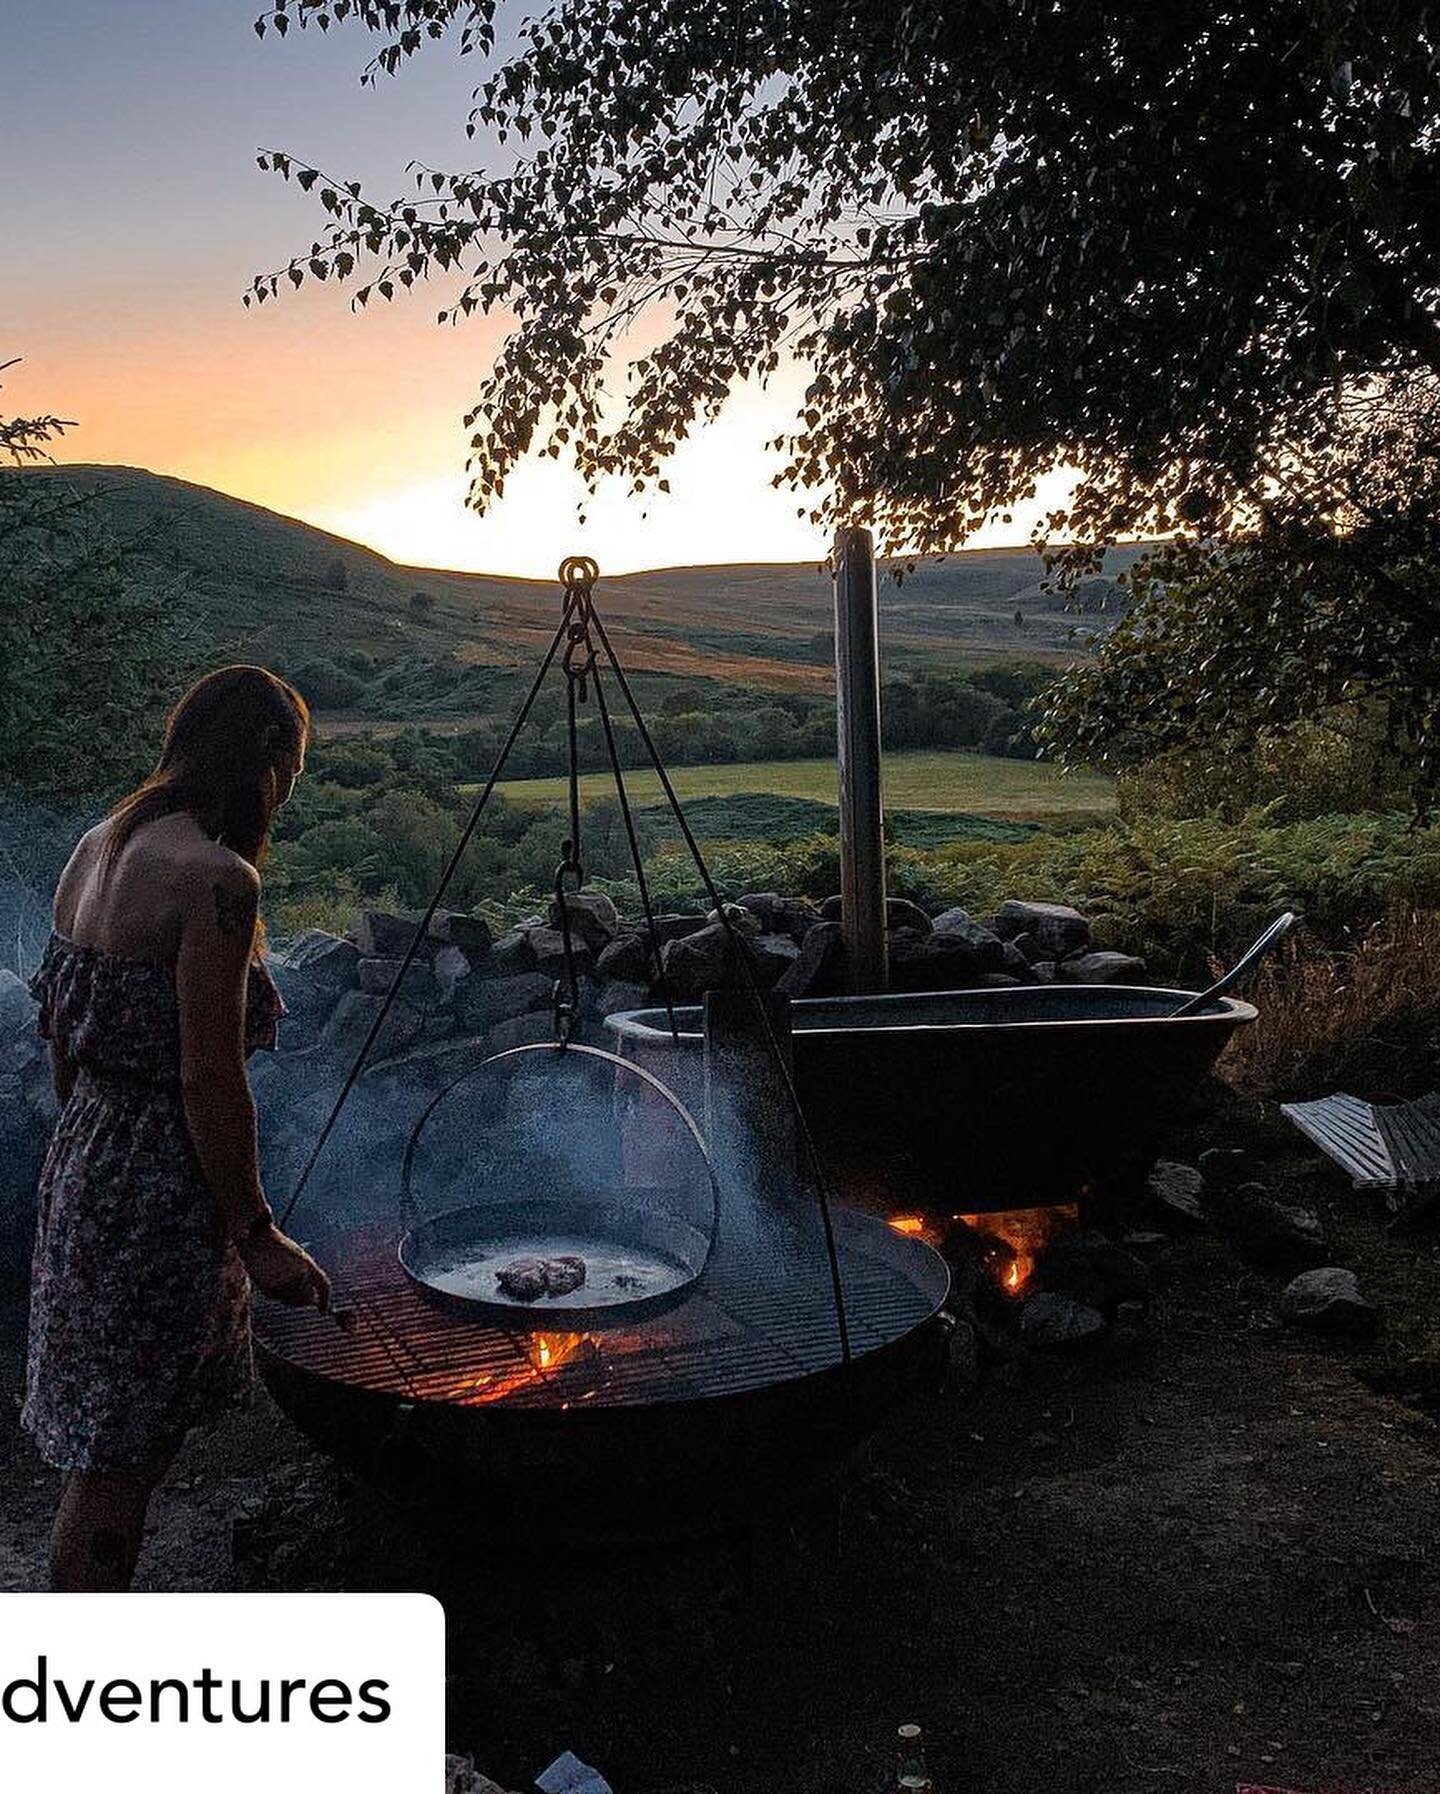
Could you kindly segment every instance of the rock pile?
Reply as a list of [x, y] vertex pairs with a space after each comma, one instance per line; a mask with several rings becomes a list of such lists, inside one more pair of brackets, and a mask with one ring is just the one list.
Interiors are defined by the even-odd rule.
[[[554, 904], [497, 935], [480, 916], [440, 910], [426, 930], [370, 1054], [369, 1076], [432, 1087], [458, 1061], [551, 1037], [554, 987], [566, 965], [559, 913]], [[347, 938], [313, 928], [276, 947], [269, 962], [287, 1007], [279, 1054], [251, 1061], [267, 1146], [285, 1152], [320, 1126], [327, 1099], [378, 1018], [415, 935], [419, 915], [364, 912]], [[1086, 918], [1064, 905], [1011, 901], [985, 922], [956, 907], [932, 916], [916, 903], [892, 897], [888, 912], [893, 987], [905, 991], [1144, 979], [1144, 962], [1096, 948]], [[698, 1003], [707, 991], [739, 982], [733, 940], [719, 915], [667, 913], [656, 917], [657, 956], [641, 919], [623, 917], [606, 893], [582, 890], [565, 896], [580, 991], [579, 1037], [602, 1042], [606, 1017], [661, 1001], [661, 974], [677, 1002]], [[53, 1108], [48, 1057], [36, 1031], [34, 1007], [22, 978], [0, 969], [0, 1221], [10, 1212], [27, 1219]], [[755, 892], [726, 907], [731, 930], [744, 937], [762, 983], [795, 998], [843, 993], [846, 975], [837, 896], [819, 905], [775, 892]]]
[[[641, 920], [623, 918], [605, 893], [584, 891], [565, 897], [582, 997], [582, 1026], [593, 1029], [610, 1014], [660, 1001], [662, 975], [676, 1001], [692, 1003], [739, 980], [731, 931], [744, 938], [762, 983], [793, 997], [838, 994], [846, 986], [838, 897], [819, 905], [773, 892], [747, 894], [719, 914], [662, 914], [656, 918], [659, 959]], [[496, 938], [477, 916], [438, 912], [407, 972], [373, 1057], [390, 1059], [454, 1039], [484, 1036], [491, 1051], [545, 1037], [555, 982], [564, 972], [564, 943], [554, 903], [548, 913], [524, 919]], [[983, 924], [958, 907], [932, 917], [908, 899], [890, 899], [888, 910], [893, 987], [903, 991], [1002, 987], [1051, 982], [1131, 982], [1145, 979], [1144, 961], [1095, 948], [1086, 918], [1066, 906], [1011, 901]], [[366, 1036], [405, 957], [419, 917], [367, 912], [347, 940], [312, 929], [287, 944], [271, 963], [290, 1011], [285, 1034], [286, 1049], [320, 1047], [338, 1054], [353, 1053]]]

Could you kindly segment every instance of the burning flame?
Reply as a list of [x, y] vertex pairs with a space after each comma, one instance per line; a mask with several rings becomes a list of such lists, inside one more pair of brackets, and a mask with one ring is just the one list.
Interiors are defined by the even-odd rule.
[[573, 1359], [591, 1336], [583, 1333], [536, 1333], [532, 1338], [528, 1355], [536, 1369], [542, 1371], [551, 1371]]
[[952, 1217], [989, 1241], [988, 1262], [999, 1286], [1007, 1293], [1018, 1297], [1025, 1293], [1033, 1277], [1040, 1252], [1058, 1232], [1078, 1221], [1079, 1209], [1074, 1203], [1049, 1207], [995, 1212], [986, 1214], [962, 1214]]
[[921, 1215], [907, 1214], [889, 1217], [888, 1224], [894, 1231], [903, 1235], [922, 1238], [933, 1244], [937, 1236], [934, 1227]]
[[458, 1384], [443, 1399], [464, 1405], [481, 1405], [497, 1401], [543, 1382], [549, 1375], [574, 1359], [587, 1347], [598, 1344], [589, 1333], [546, 1333], [538, 1332], [528, 1337], [521, 1348], [526, 1362], [487, 1370]]

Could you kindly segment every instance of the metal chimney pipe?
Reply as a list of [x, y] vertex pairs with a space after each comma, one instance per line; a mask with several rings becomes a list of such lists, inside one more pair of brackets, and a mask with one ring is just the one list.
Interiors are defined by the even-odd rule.
[[837, 755], [843, 937], [848, 955], [850, 989], [855, 995], [884, 991], [887, 983], [886, 899], [882, 801], [877, 588], [872, 534], [864, 527], [843, 527], [836, 532], [834, 551], [835, 635], [837, 687]]

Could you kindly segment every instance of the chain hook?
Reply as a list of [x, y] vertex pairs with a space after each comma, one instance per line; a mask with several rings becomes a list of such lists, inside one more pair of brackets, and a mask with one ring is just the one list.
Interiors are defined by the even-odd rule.
[[561, 563], [559, 577], [565, 592], [563, 671], [568, 681], [569, 789], [570, 829], [554, 879], [555, 915], [562, 939], [564, 962], [563, 977], [555, 981], [552, 1001], [556, 1039], [562, 1048], [569, 1045], [578, 1020], [580, 995], [568, 891], [580, 892], [585, 876], [580, 850], [579, 752], [576, 706], [588, 701], [590, 679], [597, 667], [597, 652], [591, 631], [593, 616], [592, 588], [599, 575], [598, 564], [588, 556], [570, 556]]

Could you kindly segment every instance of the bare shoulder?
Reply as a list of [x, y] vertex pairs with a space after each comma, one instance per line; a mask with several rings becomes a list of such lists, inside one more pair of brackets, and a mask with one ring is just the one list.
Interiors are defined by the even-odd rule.
[[79, 896], [104, 850], [110, 825], [107, 819], [85, 831], [76, 844], [57, 882], [54, 904], [54, 918], [57, 926], [65, 931], [71, 928]]
[[187, 843], [179, 868], [186, 911], [205, 926], [228, 936], [242, 936], [248, 941], [253, 936], [258, 907], [260, 880], [255, 868], [232, 850], [203, 838], [193, 844]]

